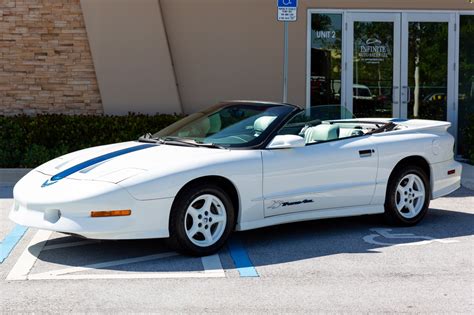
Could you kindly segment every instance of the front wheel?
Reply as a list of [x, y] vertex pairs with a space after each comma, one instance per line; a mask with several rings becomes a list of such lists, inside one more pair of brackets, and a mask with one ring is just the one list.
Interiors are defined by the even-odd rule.
[[170, 219], [170, 241], [172, 246], [179, 252], [196, 256], [203, 256], [212, 254], [218, 251], [225, 243], [233, 229], [234, 217], [234, 211], [232, 203], [227, 193], [219, 187], [212, 185], [205, 185], [203, 186], [194, 186], [186, 189], [177, 196], [172, 209]]
[[388, 223], [394, 225], [410, 226], [418, 223], [425, 215], [428, 209], [430, 200], [430, 189], [428, 177], [422, 169], [416, 166], [406, 166], [395, 171], [388, 184], [385, 205], [385, 218]]

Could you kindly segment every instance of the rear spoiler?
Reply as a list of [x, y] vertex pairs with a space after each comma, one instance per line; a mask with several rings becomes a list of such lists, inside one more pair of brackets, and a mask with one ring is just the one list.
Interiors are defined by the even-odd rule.
[[393, 122], [398, 126], [402, 127], [397, 130], [393, 130], [392, 133], [398, 133], [396, 134], [403, 133], [423, 132], [440, 133], [446, 133], [451, 126], [450, 122], [430, 120], [413, 119], [411, 120], [404, 120], [397, 122]]

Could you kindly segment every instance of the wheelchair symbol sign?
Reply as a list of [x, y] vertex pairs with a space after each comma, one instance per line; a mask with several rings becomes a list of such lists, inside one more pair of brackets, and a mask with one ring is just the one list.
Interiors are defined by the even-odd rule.
[[278, 7], [281, 8], [297, 8], [298, 6], [298, 0], [278, 0]]
[[[421, 236], [410, 233], [391, 233], [393, 229], [379, 228], [374, 228], [369, 230], [375, 233], [364, 236], [363, 240], [367, 243], [375, 245], [388, 246], [416, 246], [425, 245], [436, 242], [444, 244], [455, 243], [460, 242], [457, 240], [450, 240], [438, 239], [428, 236]], [[402, 242], [406, 240], [409, 242]], [[391, 239], [394, 242], [390, 242]]]

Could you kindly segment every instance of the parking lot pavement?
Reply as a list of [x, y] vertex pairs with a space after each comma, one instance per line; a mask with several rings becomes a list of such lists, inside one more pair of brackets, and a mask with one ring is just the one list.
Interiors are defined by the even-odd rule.
[[[428, 215], [419, 226], [408, 228], [396, 228], [383, 225], [377, 215], [297, 223], [238, 233], [226, 248], [217, 255], [204, 258], [184, 257], [170, 251], [162, 240], [116, 241], [93, 241], [60, 234], [29, 229], [8, 258], [0, 266], [0, 312], [213, 312], [252, 313], [265, 311], [274, 313], [355, 312], [472, 313], [474, 296], [474, 192], [463, 188], [447, 197], [432, 201]], [[2, 222], [6, 219], [8, 200], [0, 203]], [[247, 277], [249, 271], [255, 270], [257, 276]]]

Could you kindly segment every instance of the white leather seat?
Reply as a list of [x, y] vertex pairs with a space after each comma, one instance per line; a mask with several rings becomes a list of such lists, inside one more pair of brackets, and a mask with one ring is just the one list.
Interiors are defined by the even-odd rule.
[[306, 143], [310, 143], [314, 142], [334, 140], [339, 138], [339, 126], [335, 125], [327, 124], [321, 124], [314, 127], [308, 128], [305, 132], [304, 136], [305, 140]]
[[255, 136], [259, 136], [263, 131], [267, 129], [270, 124], [278, 117], [275, 116], [262, 116], [255, 120], [254, 124], [254, 128]]
[[360, 129], [344, 128], [340, 128], [339, 133], [339, 138], [343, 138], [355, 136], [362, 135], [363, 133], [364, 132]]

